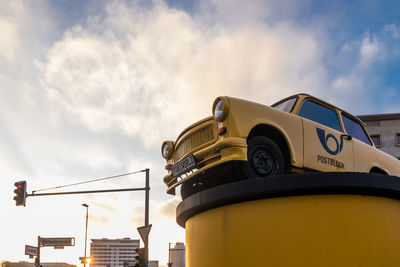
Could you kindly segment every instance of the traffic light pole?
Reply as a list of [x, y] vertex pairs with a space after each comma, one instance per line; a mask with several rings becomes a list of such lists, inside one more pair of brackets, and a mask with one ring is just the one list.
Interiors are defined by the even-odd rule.
[[36, 267], [40, 267], [40, 236], [38, 236], [37, 252], [36, 260], [35, 261], [35, 265]]
[[[63, 195], [78, 194], [99, 193], [116, 192], [139, 191], [145, 191], [145, 226], [149, 226], [149, 193], [150, 189], [149, 180], [149, 175], [150, 169], [146, 169], [138, 172], [146, 172], [145, 184], [145, 188], [133, 188], [119, 189], [99, 190], [77, 191], [62, 192], [44, 193], [36, 193], [33, 190], [31, 194], [24, 193], [24, 201], [23, 205], [25, 206], [25, 201], [26, 197], [42, 196]], [[149, 250], [148, 245], [148, 237], [144, 243], [145, 253], [145, 266], [148, 267], [148, 254]], [[36, 263], [36, 267], [40, 267], [40, 235], [38, 238], [38, 253]], [[22, 188], [26, 189], [26, 181], [20, 181], [25, 183]], [[15, 196], [14, 198], [17, 202], [17, 205], [21, 205], [17, 200]], [[19, 188], [17, 184], [21, 182], [18, 182], [14, 185]], [[17, 194], [17, 189], [14, 192]]]
[[[149, 169], [144, 170], [146, 171], [145, 194], [145, 224], [146, 226], [149, 225], [149, 193], [150, 189], [149, 184]], [[146, 267], [148, 266], [148, 250], [149, 252], [148, 245], [148, 239], [147, 237], [145, 243], [144, 241], [145, 249], [145, 257]]]

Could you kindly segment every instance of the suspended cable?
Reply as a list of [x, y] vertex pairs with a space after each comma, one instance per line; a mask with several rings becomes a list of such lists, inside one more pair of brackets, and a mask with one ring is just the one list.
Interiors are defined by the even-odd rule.
[[50, 190], [63, 188], [73, 186], [90, 183], [100, 181], [116, 178], [124, 176], [126, 176], [142, 172], [144, 172], [147, 170], [139, 170], [141, 171], [137, 171], [123, 174], [106, 177], [90, 180], [88, 181], [80, 182], [72, 184], [65, 185], [48, 188], [32, 191], [33, 193], [36, 192]]

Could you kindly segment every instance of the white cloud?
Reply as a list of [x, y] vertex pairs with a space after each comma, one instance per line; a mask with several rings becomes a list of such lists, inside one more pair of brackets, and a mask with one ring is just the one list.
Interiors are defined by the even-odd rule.
[[368, 33], [364, 38], [361, 45], [360, 52], [360, 65], [366, 67], [370, 66], [374, 61], [378, 60], [383, 57], [382, 52], [382, 46], [378, 39], [374, 36], [372, 36]]
[[[50, 14], [48, 4], [46, 0], [40, 0], [32, 2], [28, 2], [21, 0], [15, 0], [13, 1], [2, 1], [0, 12], [0, 64], [0, 71], [8, 73], [13, 70], [18, 72], [13, 75], [21, 77], [24, 74], [28, 75], [32, 73], [25, 73], [33, 70], [28, 70], [32, 63], [32, 57], [41, 57], [43, 51], [47, 46], [56, 26]], [[3, 60], [6, 62], [1, 62]]]
[[[83, 237], [84, 213], [80, 203], [89, 203], [93, 221], [90, 227], [90, 235], [94, 238], [119, 238], [129, 233], [138, 236], [133, 226], [143, 225], [143, 193], [92, 195], [83, 198], [74, 196], [67, 201], [60, 197], [51, 201], [29, 198], [29, 216], [19, 214], [12, 203], [12, 187], [15, 177], [26, 177], [32, 189], [71, 183], [72, 178], [80, 181], [86, 177], [98, 178], [124, 171], [133, 171], [147, 167], [151, 168], [151, 220], [153, 224], [151, 245], [154, 254], [167, 256], [167, 244], [184, 238], [184, 232], [173, 219], [179, 199], [166, 195], [162, 179], [164, 172], [159, 147], [163, 139], [173, 139], [187, 125], [211, 113], [211, 104], [217, 95], [232, 95], [268, 104], [288, 95], [301, 91], [319, 95], [343, 106], [352, 106], [356, 98], [363, 93], [370, 80], [367, 76], [386, 48], [381, 35], [367, 34], [360, 39], [343, 46], [342, 54], [360, 56], [350, 67], [341, 67], [342, 75], [335, 76], [325, 70], [327, 62], [343, 63], [326, 52], [326, 45], [335, 46], [335, 36], [326, 38], [286, 18], [295, 16], [301, 12], [301, 5], [310, 1], [256, 1], [244, 6], [230, 0], [223, 1], [201, 0], [202, 7], [192, 14], [170, 8], [162, 1], [155, 1], [151, 7], [143, 8], [133, 2], [110, 2], [102, 14], [91, 14], [85, 23], [55, 34], [53, 28], [61, 27], [51, 8], [45, 8], [51, 1], [28, 2], [16, 0], [2, 3], [0, 14], [0, 60], [10, 64], [0, 65], [0, 124], [2, 177], [10, 177], [2, 180], [2, 209], [19, 220], [8, 222], [8, 228], [48, 208], [53, 211], [41, 214], [46, 224], [33, 224], [26, 234], [36, 238], [35, 233], [54, 235], [77, 230], [77, 236]], [[92, 186], [104, 188], [136, 187], [144, 181], [142, 174], [133, 177]], [[385, 29], [393, 38], [397, 38], [398, 27], [389, 25]], [[4, 242], [1, 251], [11, 251]], [[72, 219], [71, 212], [77, 212], [76, 216], [82, 220]], [[19, 251], [20, 239], [12, 251]], [[70, 255], [69, 261], [76, 258], [77, 252]], [[313, 27], [324, 31], [324, 24]], [[392, 99], [399, 94], [393, 88]], [[144, 147], [143, 141], [152, 148]]]
[[335, 91], [340, 92], [352, 91], [353, 92], [362, 86], [362, 80], [356, 75], [351, 74], [349, 75], [342, 76], [337, 78], [333, 81], [332, 86], [335, 90]]
[[257, 24], [250, 28], [225, 28], [217, 26], [211, 29], [201, 28], [195, 18], [183, 12], [168, 8], [161, 2], [157, 2], [153, 8], [141, 9], [136, 6], [131, 7], [115, 2], [107, 10], [106, 18], [91, 17], [87, 25], [77, 26], [69, 31], [48, 53], [47, 61], [42, 64], [42, 85], [54, 101], [61, 104], [82, 123], [94, 131], [118, 131], [130, 136], [138, 136], [148, 145], [158, 145], [163, 138], [173, 138], [187, 124], [210, 114], [211, 104], [216, 96], [225, 94], [239, 96], [268, 104], [295, 91], [315, 90], [322, 84], [325, 75], [321, 60], [321, 51], [313, 35], [287, 22], [270, 27], [262, 24]]
[[111, 219], [108, 216], [100, 215], [91, 214], [89, 217], [90, 222], [96, 224], [103, 226], [108, 227], [112, 225]]
[[[374, 71], [377, 66], [381, 66], [387, 59], [387, 50], [388, 44], [382, 35], [386, 31], [385, 27], [382, 31], [372, 35], [370, 32], [365, 33], [362, 39], [353, 41], [342, 46], [342, 50], [344, 54], [356, 59], [355, 55], [359, 55], [358, 60], [347, 60], [348, 64], [342, 66], [340, 74], [333, 78], [329, 86], [332, 90], [331, 95], [337, 95], [331, 97], [340, 107], [352, 112], [359, 114], [365, 113], [369, 114], [375, 112], [376, 107], [371, 107], [369, 104], [371, 100], [371, 92], [376, 91], [378, 87], [382, 86], [378, 80], [382, 78]], [[355, 98], [360, 103], [366, 103], [363, 105], [354, 105]], [[348, 110], [351, 106], [352, 110]]]
[[106, 211], [112, 212], [116, 212], [117, 211], [117, 207], [116, 209], [115, 205], [108, 203], [95, 202], [91, 204], [94, 205], [96, 207]]
[[178, 205], [181, 201], [180, 197], [174, 197], [165, 202], [159, 203], [158, 207], [156, 207], [156, 211], [157, 210], [154, 214], [155, 218], [158, 219], [175, 219], [176, 215], [176, 209]]
[[2, 59], [6, 61], [8, 66], [10, 64], [14, 64], [20, 51], [23, 46], [22, 41], [25, 39], [21, 35], [23, 31], [27, 26], [26, 23], [29, 19], [30, 15], [26, 7], [22, 1], [17, 0], [15, 1], [6, 1], [2, 2], [1, 6], [0, 15], [0, 60]]
[[220, 23], [224, 25], [224, 27], [250, 27], [253, 25], [260, 23], [268, 23], [273, 24], [273, 23], [292, 20], [298, 16], [304, 8], [311, 4], [311, 0], [288, 0], [284, 1], [276, 0], [253, 0], [250, 2], [245, 2], [238, 4], [237, 0], [201, 0], [199, 3], [200, 12], [199, 16], [206, 25], [216, 23]]
[[12, 62], [15, 58], [16, 54], [16, 50], [19, 44], [19, 40], [18, 36], [17, 27], [13, 22], [9, 20], [4, 18], [0, 18], [0, 33], [1, 31], [0, 40], [0, 58], [2, 58], [9, 62]]
[[388, 24], [390, 25], [386, 25], [384, 28], [385, 31], [390, 33], [394, 39], [400, 39], [400, 27], [394, 24]]
[[127, 170], [138, 171], [142, 170], [145, 168], [153, 169], [153, 162], [147, 161], [148, 160], [143, 160], [139, 158], [133, 158], [131, 159], [130, 159], [127, 165]]

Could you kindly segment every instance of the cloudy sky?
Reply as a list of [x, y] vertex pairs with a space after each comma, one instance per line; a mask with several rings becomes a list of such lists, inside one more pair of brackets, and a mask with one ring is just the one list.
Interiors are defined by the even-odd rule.
[[[150, 221], [153, 225], [150, 235], [150, 258], [166, 265], [169, 242], [184, 241], [184, 230], [175, 223], [175, 208], [181, 199], [166, 194], [163, 184], [164, 162], [160, 155], [160, 146], [163, 140], [173, 140], [186, 125], [211, 114], [212, 101], [219, 95], [230, 95], [268, 104], [295, 93], [306, 92], [330, 102], [354, 114], [400, 113], [400, 2], [396, 0], [321, 1], [305, 0], [257, 0], [251, 1], [215, 0], [186, 1], [182, 0], [155, 1], [55, 0], [15, 1], [0, 0], [0, 205], [2, 222], [0, 230], [0, 260], [30, 260], [24, 254], [24, 245], [36, 245], [38, 235], [45, 237], [72, 236], [76, 238], [76, 246], [60, 250], [42, 248], [42, 261], [63, 261], [76, 264], [83, 255], [85, 216], [84, 202], [89, 204], [89, 238], [139, 238], [136, 228], [144, 224], [144, 192], [41, 197], [28, 198], [26, 207], [15, 207], [13, 199], [14, 181], [27, 180], [30, 191], [150, 168], [151, 188]], [[144, 173], [127, 177], [67, 189], [76, 190], [140, 187], [144, 186]]]

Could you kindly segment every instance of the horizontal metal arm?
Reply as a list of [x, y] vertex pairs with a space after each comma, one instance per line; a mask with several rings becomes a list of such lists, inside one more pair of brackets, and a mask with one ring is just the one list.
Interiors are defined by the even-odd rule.
[[97, 193], [119, 192], [129, 191], [133, 191], [150, 190], [150, 187], [144, 187], [142, 188], [133, 188], [119, 189], [99, 190], [79, 191], [62, 192], [44, 193], [40, 193], [34, 194], [36, 193], [28, 194], [27, 193], [26, 197], [31, 196], [43, 196], [58, 195], [77, 194]]

